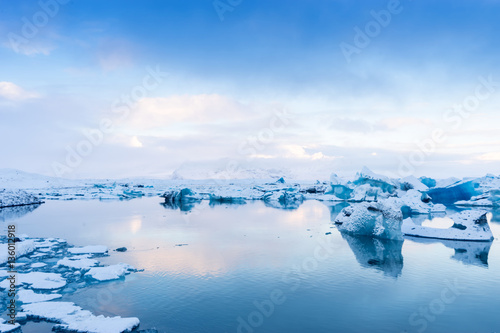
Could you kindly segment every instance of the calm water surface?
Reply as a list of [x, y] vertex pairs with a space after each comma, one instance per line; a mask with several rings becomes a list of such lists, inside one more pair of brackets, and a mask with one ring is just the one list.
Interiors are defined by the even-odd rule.
[[[497, 240], [490, 244], [481, 243], [410, 240], [394, 242], [344, 236], [331, 224], [331, 215], [335, 217], [343, 206], [328, 207], [319, 202], [309, 201], [296, 210], [280, 210], [267, 207], [260, 201], [243, 205], [202, 205], [189, 212], [163, 207], [159, 198], [144, 198], [130, 201], [50, 201], [31, 212], [16, 219], [18, 232], [34, 237], [63, 237], [76, 246], [100, 244], [113, 248], [125, 246], [130, 250], [124, 253], [114, 253], [100, 261], [105, 264], [124, 262], [145, 270], [118, 281], [92, 285], [63, 297], [97, 314], [139, 317], [142, 329], [155, 328], [160, 332], [390, 332], [500, 332], [500, 247]], [[23, 332], [50, 332], [51, 325], [31, 323], [23, 327]], [[496, 239], [500, 233], [500, 224], [497, 213], [491, 225]]]

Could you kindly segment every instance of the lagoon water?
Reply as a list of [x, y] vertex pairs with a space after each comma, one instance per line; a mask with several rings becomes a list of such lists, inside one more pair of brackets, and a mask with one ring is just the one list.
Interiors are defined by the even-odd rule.
[[[34, 210], [12, 220], [12, 214], [6, 219], [17, 225], [18, 232], [34, 237], [63, 237], [76, 246], [103, 244], [112, 249], [125, 246], [128, 252], [112, 252], [100, 261], [105, 264], [124, 262], [144, 270], [117, 281], [92, 285], [63, 296], [63, 301], [70, 301], [97, 314], [139, 317], [141, 321], [140, 329], [155, 328], [160, 332], [361, 332], [424, 332], [483, 333], [500, 332], [500, 320], [497, 314], [500, 307], [500, 247], [497, 240], [491, 243], [454, 242], [407, 239], [402, 243], [341, 235], [331, 222], [343, 205], [329, 207], [317, 201], [308, 201], [295, 210], [283, 210], [267, 207], [261, 201], [241, 205], [203, 205], [178, 208], [161, 206], [159, 197], [122, 201], [50, 201]], [[52, 325], [44, 323], [30, 323], [22, 327], [24, 332], [51, 332]], [[499, 214], [495, 214], [491, 227], [496, 239], [500, 233]]]

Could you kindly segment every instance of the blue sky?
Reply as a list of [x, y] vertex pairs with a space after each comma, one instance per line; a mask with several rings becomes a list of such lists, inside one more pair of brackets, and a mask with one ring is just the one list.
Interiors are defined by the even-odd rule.
[[[228, 161], [235, 161], [241, 169], [268, 168], [285, 169], [298, 177], [327, 177], [329, 173], [351, 174], [365, 165], [381, 173], [398, 176], [410, 173], [440, 177], [498, 173], [500, 162], [499, 105], [500, 99], [499, 46], [498, 40], [500, 1], [260, 1], [238, 0], [204, 1], [80, 1], [72, 0], [13, 1], [0, 0], [0, 138], [2, 142], [0, 168], [15, 168], [33, 172], [70, 177], [168, 176], [176, 170], [192, 170], [196, 173], [228, 169]], [[96, 133], [103, 119], [109, 120], [114, 128], [91, 140], [83, 133]], [[162, 74], [159, 83], [149, 90], [143, 87], [152, 70]], [[289, 115], [279, 130], [272, 130], [273, 119], [281, 114]], [[116, 108], [124, 96], [130, 99], [125, 116]], [[355, 47], [357, 52], [346, 58], [341, 45]], [[365, 45], [356, 44], [357, 31], [363, 31]], [[435, 130], [442, 131], [442, 140], [432, 139]], [[464, 105], [469, 111], [457, 113]], [[485, 88], [484, 79], [492, 84]]]

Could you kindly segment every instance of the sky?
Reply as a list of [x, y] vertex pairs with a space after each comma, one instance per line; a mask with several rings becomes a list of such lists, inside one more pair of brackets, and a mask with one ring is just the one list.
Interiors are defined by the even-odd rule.
[[68, 0], [14, 1], [0, 0], [0, 167], [69, 178], [166, 177], [205, 178], [216, 176], [239, 178], [271, 172], [301, 179], [327, 179], [331, 173], [350, 175], [366, 166], [378, 173], [396, 177], [412, 175], [442, 178], [499, 174], [500, 166], [500, 42], [500, 1], [415, 0], [365, 1], [329, 0], [191, 0], [140, 1], [120, 0]]

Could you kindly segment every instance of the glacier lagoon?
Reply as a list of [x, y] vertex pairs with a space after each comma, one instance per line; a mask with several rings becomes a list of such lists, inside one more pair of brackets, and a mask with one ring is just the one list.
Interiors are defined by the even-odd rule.
[[[500, 305], [500, 250], [496, 243], [447, 241], [406, 237], [403, 242], [345, 235], [339, 232], [332, 221], [346, 204], [330, 205], [311, 200], [292, 210], [284, 210], [267, 207], [261, 201], [238, 205], [201, 205], [181, 210], [162, 206], [158, 197], [121, 201], [49, 201], [36, 209], [6, 214], [2, 223], [15, 223], [19, 233], [25, 233], [32, 237], [60, 237], [77, 246], [102, 243], [112, 249], [127, 247], [127, 252], [110, 252], [110, 256], [98, 259], [104, 264], [127, 263], [144, 271], [131, 274], [120, 280], [93, 284], [72, 293], [65, 293], [61, 300], [72, 302], [96, 315], [138, 317], [141, 322], [140, 329], [154, 328], [161, 332], [462, 332], [493, 332], [499, 328], [494, 310]], [[22, 332], [51, 332], [52, 324], [27, 322]], [[495, 211], [490, 226], [496, 238], [500, 231], [499, 213]]]

